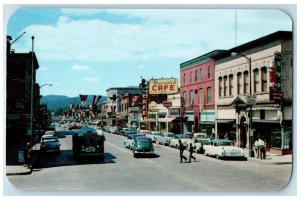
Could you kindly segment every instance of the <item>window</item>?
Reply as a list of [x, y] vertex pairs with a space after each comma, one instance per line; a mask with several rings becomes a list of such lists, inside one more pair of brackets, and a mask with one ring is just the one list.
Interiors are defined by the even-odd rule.
[[222, 87], [223, 89], [222, 84], [222, 77], [219, 77], [218, 81], [219, 79], [219, 97], [222, 97]]
[[248, 71], [245, 71], [244, 74], [244, 94], [250, 94], [249, 91], [249, 75]]
[[211, 68], [212, 67], [208, 66], [208, 79], [212, 78], [211, 77]]
[[229, 96], [232, 96], [233, 84], [233, 75], [231, 75], [233, 74], [229, 75]]
[[265, 67], [264, 66], [261, 70], [261, 91], [263, 92], [267, 92], [267, 68]]
[[237, 92], [238, 96], [240, 94], [242, 94], [242, 74], [240, 71], [237, 75]]
[[186, 91], [184, 91], [183, 94], [183, 102], [185, 106], [186, 104]]
[[186, 74], [184, 74], [183, 77], [183, 85], [186, 85]]
[[260, 70], [256, 69], [254, 71], [254, 93], [260, 92], [259, 91], [259, 71]]
[[201, 110], [203, 106], [203, 89], [201, 89], [203, 88], [199, 89], [199, 106]]
[[211, 87], [208, 87], [207, 90], [207, 103], [212, 103], [212, 94]]
[[199, 81], [198, 80], [198, 71], [196, 69], [195, 74], [195, 82]]
[[193, 71], [191, 71], [190, 74], [190, 83], [194, 82], [193, 81]]
[[194, 103], [194, 91], [192, 90], [190, 90], [190, 96], [189, 94], [190, 98], [190, 105], [192, 106]]
[[224, 96], [227, 96], [228, 86], [228, 77], [226, 76], [224, 76]]
[[199, 72], [199, 79], [200, 81], [203, 80], [203, 76], [202, 69], [200, 69]]

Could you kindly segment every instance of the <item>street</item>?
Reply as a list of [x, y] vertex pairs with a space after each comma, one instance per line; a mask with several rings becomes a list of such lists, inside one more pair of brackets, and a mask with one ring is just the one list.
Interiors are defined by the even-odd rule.
[[[211, 157], [207, 157], [202, 154], [194, 154], [197, 160], [191, 163], [179, 163], [179, 150], [171, 147], [154, 144], [155, 148], [155, 154], [134, 158], [132, 152], [125, 148], [123, 144], [125, 137], [108, 133], [105, 133], [106, 138], [105, 147], [105, 155], [103, 160], [91, 158], [75, 160], [72, 155], [72, 136], [68, 135], [64, 138], [60, 138], [61, 146], [61, 153], [47, 154], [41, 156], [33, 173], [27, 176], [7, 176], [8, 180], [19, 189], [25, 190], [60, 191], [72, 190], [77, 191], [120, 192], [178, 192], [182, 193], [199, 192], [273, 192], [280, 191], [289, 181], [292, 170], [292, 165], [261, 165], [259, 162], [238, 160], [221, 160]], [[187, 156], [188, 152], [183, 152]]]

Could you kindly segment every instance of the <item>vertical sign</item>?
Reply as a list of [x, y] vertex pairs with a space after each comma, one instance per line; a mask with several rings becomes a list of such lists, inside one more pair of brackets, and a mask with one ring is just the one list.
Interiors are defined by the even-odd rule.
[[143, 93], [142, 98], [142, 115], [143, 119], [147, 116], [146, 109], [147, 104], [146, 93]]

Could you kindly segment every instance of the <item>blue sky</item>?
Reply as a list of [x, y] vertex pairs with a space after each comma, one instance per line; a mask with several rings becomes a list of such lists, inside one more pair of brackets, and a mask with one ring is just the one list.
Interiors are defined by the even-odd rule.
[[[225, 9], [104, 9], [36, 8], [20, 8], [11, 15], [7, 24], [6, 34], [11, 36], [15, 39], [26, 30], [26, 34], [14, 43], [12, 48], [17, 52], [31, 52], [31, 36], [35, 36], [34, 50], [37, 56], [40, 67], [37, 72], [37, 81], [40, 85], [51, 82], [52, 87], [44, 87], [40, 90], [42, 95], [56, 94], [72, 97], [84, 94], [106, 95], [106, 88], [115, 87], [138, 86], [141, 80], [141, 76], [147, 79], [154, 78], [165, 78], [174, 77], [179, 79], [180, 72], [179, 67], [181, 63], [207, 53], [216, 49], [228, 49], [233, 48], [235, 44], [239, 45], [280, 30], [292, 31], [292, 21], [287, 14], [279, 10], [265, 9], [243, 9], [237, 10]], [[235, 11], [237, 15], [237, 34], [235, 37]]]

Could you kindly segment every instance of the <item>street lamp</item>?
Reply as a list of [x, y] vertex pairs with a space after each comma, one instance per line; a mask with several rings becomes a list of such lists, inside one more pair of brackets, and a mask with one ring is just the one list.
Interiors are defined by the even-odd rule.
[[255, 95], [252, 95], [252, 87], [251, 64], [251, 57], [247, 57], [246, 55], [240, 53], [232, 52], [231, 55], [233, 57], [240, 56], [244, 57], [247, 61], [249, 65], [249, 78], [250, 82], [249, 84], [250, 88], [249, 93], [248, 101], [250, 111], [249, 109], [249, 123], [248, 127], [249, 141], [249, 157], [254, 157], [254, 152], [252, 148], [252, 144], [251, 137], [253, 135], [252, 124], [252, 107], [255, 101], [256, 97]]

